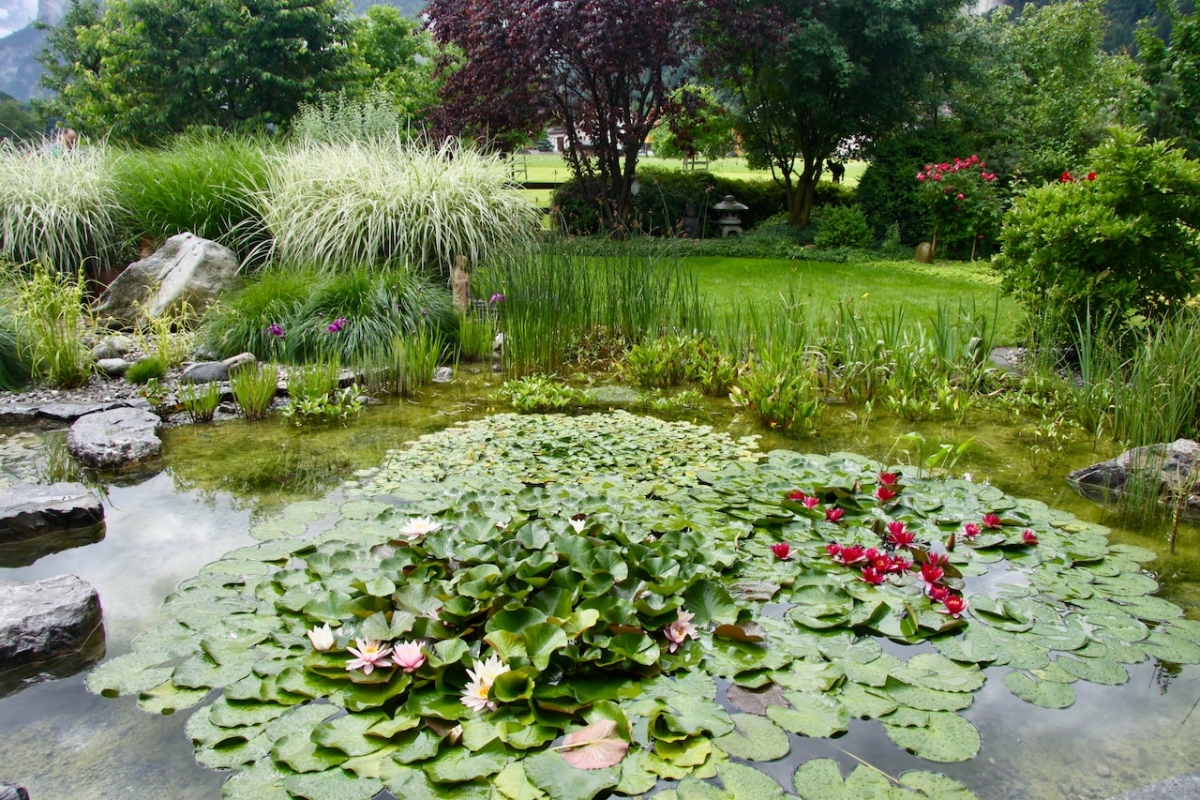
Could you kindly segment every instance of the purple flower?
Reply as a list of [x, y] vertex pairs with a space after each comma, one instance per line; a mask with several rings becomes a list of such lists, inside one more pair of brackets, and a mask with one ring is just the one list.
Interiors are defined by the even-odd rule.
[[341, 331], [348, 321], [346, 318], [340, 317], [329, 324], [327, 329], [329, 333], [337, 333]]
[[494, 304], [506, 301], [506, 296], [501, 293], [497, 293], [492, 295], [489, 301], [489, 304]]
[[278, 338], [284, 337], [285, 333], [284, 329], [278, 323], [273, 323], [266, 328], [266, 332], [271, 335]]

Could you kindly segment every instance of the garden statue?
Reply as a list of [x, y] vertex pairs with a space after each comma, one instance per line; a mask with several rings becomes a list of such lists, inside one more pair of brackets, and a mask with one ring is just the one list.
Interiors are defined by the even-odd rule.
[[461, 313], [465, 313], [470, 305], [470, 276], [466, 269], [468, 258], [462, 255], [456, 257], [455, 265], [451, 273], [451, 286], [454, 309]]
[[689, 201], [685, 206], [684, 216], [680, 219], [678, 228], [680, 236], [684, 238], [695, 239], [701, 238], [701, 228], [695, 204]]
[[915, 252], [914, 259], [917, 263], [928, 264], [932, 264], [934, 257], [934, 249], [932, 244], [928, 242], [921, 242], [917, 247]]
[[835, 161], [831, 159], [826, 159], [826, 165], [830, 172], [832, 183], [837, 184], [841, 184], [843, 180], [845, 169], [844, 164]]

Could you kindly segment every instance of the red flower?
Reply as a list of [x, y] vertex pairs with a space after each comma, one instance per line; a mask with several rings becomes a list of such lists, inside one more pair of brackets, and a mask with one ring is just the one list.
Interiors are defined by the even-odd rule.
[[889, 566], [887, 571], [889, 572], [898, 574], [906, 572], [911, 566], [911, 562], [901, 556], [894, 556], [891, 557]]
[[898, 473], [882, 472], [878, 474], [878, 479], [881, 484], [887, 486], [892, 486], [896, 484], [898, 479]]
[[926, 174], [923, 172], [918, 172], [916, 176], [916, 180], [919, 181], [923, 182], [926, 178]]
[[1003, 525], [1001, 518], [995, 514], [985, 514], [982, 519], [983, 527], [991, 529], [997, 529], [1002, 527]]
[[973, 539], [980, 534], [980, 526], [974, 523], [967, 523], [964, 527], [963, 533], [966, 538]]
[[803, 491], [799, 490], [793, 490], [787, 494], [787, 499], [795, 501], [804, 501], [807, 496]]
[[1088, 173], [1087, 178], [1088, 181], [1093, 181], [1097, 178], [1097, 173], [1093, 171]]
[[802, 500], [802, 504], [809, 509], [813, 509], [820, 505], [820, 500], [815, 497], [806, 497]]
[[877, 555], [868, 559], [870, 568], [882, 573], [886, 573], [891, 571], [892, 561], [889, 555], [882, 554]]
[[1023, 540], [1026, 545], [1035, 546], [1039, 544], [1039, 540], [1034, 531], [1029, 529], [1025, 529], [1022, 534]]
[[784, 542], [771, 544], [770, 548], [778, 560], [789, 560], [791, 552], [789, 543]]
[[842, 518], [844, 514], [844, 510], [840, 508], [830, 508], [826, 510], [826, 517], [827, 521], [835, 523]]
[[927, 562], [921, 565], [920, 571], [922, 579], [925, 583], [927, 588], [931, 585], [936, 583], [942, 579], [944, 575], [944, 570], [940, 567]]
[[963, 193], [959, 193], [956, 197], [956, 200], [961, 201], [965, 199], [965, 195]]
[[1060, 182], [1065, 183], [1074, 182], [1074, 178], [1069, 171], [1064, 171], [1060, 177]]
[[907, 547], [913, 544], [915, 540], [915, 536], [912, 532], [908, 531], [904, 522], [894, 521], [888, 523], [887, 528], [888, 532], [887, 537], [888, 542], [897, 547]]
[[840, 557], [843, 547], [839, 544], [835, 542], [826, 545], [826, 550], [829, 556], [836, 560]]
[[874, 493], [874, 497], [881, 503], [886, 503], [894, 499], [898, 493], [892, 489], [886, 486], [879, 486]]
[[979, 162], [979, 158], [977, 154], [973, 154], [970, 158], [970, 163], [973, 164], [978, 164]]
[[927, 553], [927, 562], [933, 565], [941, 567], [946, 565], [949, 563], [949, 559], [947, 555], [936, 553]]
[[861, 576], [864, 581], [871, 585], [878, 585], [883, 583], [886, 579], [886, 574], [878, 571], [870, 566], [862, 568]]
[[932, 177], [935, 182], [939, 182], [943, 179], [940, 173], [934, 173]]
[[967, 600], [963, 597], [955, 594], [948, 594], [943, 601], [943, 609], [939, 609], [940, 612], [948, 614], [954, 618], [958, 619], [968, 606]]
[[867, 560], [866, 551], [861, 545], [842, 546], [837, 554], [832, 557], [837, 562], [845, 565], [849, 565], [861, 562]]
[[926, 584], [926, 592], [932, 602], [939, 603], [943, 602], [950, 594], [949, 588], [941, 584]]

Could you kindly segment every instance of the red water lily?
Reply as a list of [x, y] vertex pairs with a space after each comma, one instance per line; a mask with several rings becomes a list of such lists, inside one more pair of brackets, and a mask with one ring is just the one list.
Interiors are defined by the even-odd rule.
[[874, 497], [881, 503], [886, 503], [894, 499], [898, 493], [887, 486], [879, 486], [874, 493]]
[[915, 541], [915, 536], [912, 532], [908, 530], [905, 523], [900, 521], [888, 522], [887, 529], [887, 541], [897, 547], [910, 547]]
[[881, 484], [887, 486], [892, 486], [896, 484], [899, 477], [897, 473], [886, 472], [882, 472], [878, 474], [878, 479]]
[[922, 564], [920, 570], [922, 580], [925, 582], [927, 591], [931, 585], [936, 583], [944, 577], [944, 570], [939, 566], [927, 562]]
[[944, 608], [938, 609], [940, 613], [945, 613], [957, 619], [967, 609], [968, 603], [964, 597], [952, 593], [947, 595], [942, 602]]
[[844, 509], [834, 507], [826, 510], [826, 520], [830, 522], [836, 523], [844, 516]]
[[861, 579], [871, 585], [878, 585], [883, 583], [886, 579], [886, 573], [881, 572], [870, 566], [862, 568]]
[[966, 538], [973, 539], [979, 535], [981, 529], [976, 523], [967, 523], [964, 527], [963, 533]]
[[1030, 529], [1025, 529], [1022, 535], [1023, 541], [1026, 545], [1035, 546], [1039, 544], [1038, 538], [1034, 531]]
[[[841, 564], [850, 565], [868, 560], [867, 550], [861, 545], [840, 546], [836, 545], [829, 545], [827, 549], [834, 561]], [[836, 553], [832, 548], [837, 547]]]
[[820, 500], [816, 497], [806, 497], [802, 500], [802, 504], [808, 509], [813, 509], [820, 505]]
[[792, 490], [787, 495], [787, 499], [795, 501], [804, 501], [808, 496], [801, 490]]
[[926, 557], [927, 562], [938, 567], [943, 567], [949, 563], [949, 559], [947, 555], [939, 553], [929, 552]]
[[938, 603], [942, 603], [951, 593], [949, 588], [944, 585], [939, 583], [926, 585], [926, 593], [932, 602]]
[[830, 557], [836, 560], [840, 557], [843, 548], [839, 543], [834, 542], [826, 545], [826, 551]]
[[995, 514], [985, 514], [982, 519], [983, 528], [996, 529], [1003, 527], [1003, 523], [1001, 517]]
[[770, 549], [778, 560], [789, 560], [791, 553], [791, 549], [789, 544], [785, 542], [771, 544]]
[[899, 574], [906, 572], [911, 568], [912, 562], [901, 556], [893, 556], [890, 560], [889, 572]]

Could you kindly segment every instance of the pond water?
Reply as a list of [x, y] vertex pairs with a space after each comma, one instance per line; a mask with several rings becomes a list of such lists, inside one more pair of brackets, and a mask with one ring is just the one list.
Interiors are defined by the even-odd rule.
[[[181, 427], [166, 431], [164, 469], [155, 475], [105, 484], [106, 528], [103, 539], [44, 556], [27, 566], [0, 566], [0, 580], [32, 581], [63, 573], [78, 575], [98, 589], [102, 600], [108, 658], [128, 652], [135, 635], [165, 620], [158, 606], [175, 585], [227, 551], [252, 543], [247, 532], [254, 521], [269, 517], [291, 502], [324, 496], [355, 470], [380, 465], [388, 450], [428, 432], [504, 409], [491, 400], [492, 378], [482, 378], [428, 391], [419, 400], [372, 407], [348, 427], [294, 428], [282, 420]], [[963, 781], [983, 798], [1104, 798], [1193, 768], [1200, 758], [1200, 669], [1151, 662], [1129, 667], [1131, 680], [1121, 688], [1075, 683], [1078, 701], [1067, 710], [1046, 710], [1018, 700], [1002, 685], [1005, 668], [993, 668], [966, 715], [982, 733], [983, 747], [978, 757], [962, 764], [931, 764], [900, 751], [876, 722], [854, 721], [846, 735], [836, 739], [793, 738], [793, 752], [785, 761], [760, 766], [790, 790], [795, 764], [811, 757], [837, 758], [846, 772], [864, 761], [893, 776], [907, 769], [935, 769]], [[217, 798], [226, 775], [197, 765], [182, 727], [191, 710], [165, 717], [141, 713], [131, 697], [114, 700], [91, 696], [80, 675], [30, 686], [0, 700], [0, 778], [25, 785], [35, 800], [137, 798]], [[1183, 607], [1190, 618], [1200, 619], [1200, 529], [1181, 528], [1175, 554], [1167, 553], [1167, 525], [1117, 518], [1074, 494], [1062, 477], [1069, 470], [1111, 455], [1077, 442], [1052, 463], [1034, 458], [1004, 418], [980, 414], [958, 428], [878, 420], [866, 424], [835, 408], [818, 436], [801, 438], [767, 432], [730, 414], [727, 404], [671, 414], [740, 436], [763, 433], [759, 446], [823, 453], [849, 451], [900, 463], [918, 460], [913, 443], [896, 445], [909, 430], [923, 434], [928, 452], [935, 443], [977, 440], [956, 467], [1017, 497], [1030, 497], [1113, 529], [1112, 539], [1156, 550], [1160, 558], [1150, 564], [1164, 598]], [[48, 472], [63, 433], [0, 428], [0, 473], [27, 478]], [[918, 650], [888, 643], [884, 646], [909, 657]]]

